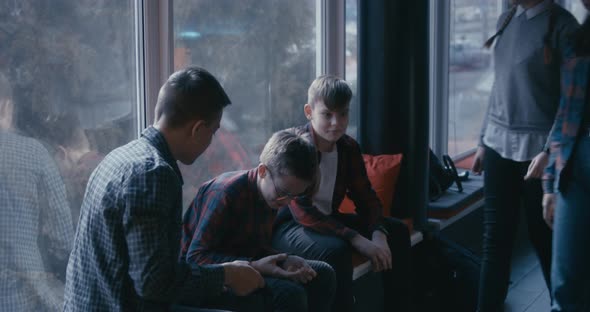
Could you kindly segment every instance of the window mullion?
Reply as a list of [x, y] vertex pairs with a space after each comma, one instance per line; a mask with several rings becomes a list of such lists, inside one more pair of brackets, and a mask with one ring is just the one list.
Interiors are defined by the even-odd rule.
[[344, 78], [345, 71], [345, 0], [323, 0], [318, 2], [318, 14], [319, 20], [317, 21], [319, 31], [317, 37], [319, 50], [317, 68], [318, 74], [332, 74]]
[[450, 1], [431, 1], [431, 19], [430, 31], [431, 35], [430, 42], [431, 48], [430, 56], [431, 60], [430, 79], [431, 83], [430, 100], [431, 114], [430, 127], [431, 147], [435, 154], [440, 155], [447, 153], [448, 145], [448, 111], [449, 107], [448, 96], [449, 92], [448, 88], [449, 78], [449, 46], [450, 30], [449, 26], [450, 12]]
[[143, 0], [143, 16], [144, 20], [143, 27], [144, 40], [143, 51], [144, 60], [143, 65], [145, 80], [145, 96], [144, 125], [148, 125], [152, 123], [154, 119], [154, 110], [160, 86], [173, 71], [173, 33], [172, 0], [150, 1]]

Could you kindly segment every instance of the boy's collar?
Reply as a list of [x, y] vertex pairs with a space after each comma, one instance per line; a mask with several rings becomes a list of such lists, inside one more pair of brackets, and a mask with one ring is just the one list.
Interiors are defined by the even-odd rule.
[[524, 9], [520, 4], [517, 8], [516, 16], [520, 16], [522, 14], [526, 14], [527, 21], [528, 20], [529, 20], [544, 12], [548, 9], [549, 9], [552, 3], [553, 2], [549, 0], [545, 0], [540, 2], [534, 6], [528, 9]]
[[255, 197], [255, 201], [257, 205], [262, 205], [269, 209], [273, 209], [268, 206], [268, 204], [262, 195], [262, 194], [258, 187], [258, 180], [259, 176], [258, 171], [259, 173], [259, 168], [258, 166], [249, 170], [248, 171], [248, 189], [251, 194], [256, 194]]

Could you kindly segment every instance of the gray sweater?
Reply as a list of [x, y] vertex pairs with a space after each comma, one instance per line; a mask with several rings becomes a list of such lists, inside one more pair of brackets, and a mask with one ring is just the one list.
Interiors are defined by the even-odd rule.
[[[543, 38], [547, 30], [551, 1], [546, 0], [525, 11], [520, 7], [496, 43], [494, 50], [494, 68], [495, 78], [481, 132], [482, 143], [496, 151], [504, 158], [520, 161], [528, 161], [544, 149], [547, 143], [547, 138], [553, 123], [559, 99], [560, 85], [560, 62], [566, 36], [579, 26], [573, 15], [558, 5], [554, 8], [557, 14], [555, 26], [551, 35], [552, 59], [551, 64], [545, 64]], [[499, 19], [498, 28], [502, 23], [508, 13], [504, 13]]]

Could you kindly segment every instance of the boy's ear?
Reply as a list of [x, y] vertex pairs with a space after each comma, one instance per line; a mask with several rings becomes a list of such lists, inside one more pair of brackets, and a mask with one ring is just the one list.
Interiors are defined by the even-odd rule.
[[310, 120], [311, 120], [312, 114], [312, 108], [310, 104], [308, 103], [307, 102], [304, 106], [304, 113], [307, 119]]
[[57, 151], [56, 152], [59, 158], [63, 159], [67, 156], [67, 152], [65, 148], [61, 145], [58, 145]]
[[58, 145], [55, 153], [55, 157], [56, 157], [58, 161], [65, 164], [69, 159], [67, 150], [64, 146], [60, 145]]
[[194, 122], [190, 130], [190, 134], [193, 138], [194, 137], [197, 135], [198, 131], [203, 129], [204, 126], [205, 128], [206, 122], [203, 120], [196, 120], [198, 121]]
[[265, 165], [261, 163], [258, 166], [258, 174], [260, 178], [264, 178], [266, 174], [266, 169], [267, 169]]

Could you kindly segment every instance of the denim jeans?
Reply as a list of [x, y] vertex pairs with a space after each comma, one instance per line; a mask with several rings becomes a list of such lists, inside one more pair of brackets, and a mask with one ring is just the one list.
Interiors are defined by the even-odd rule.
[[551, 273], [552, 285], [552, 291], [554, 299], [552, 311], [590, 311], [590, 138], [586, 136], [580, 139], [568, 164], [570, 168], [566, 188], [558, 194], [557, 203], [554, 219], [554, 227], [553, 264]]
[[546, 283], [550, 290], [549, 281], [551, 265], [551, 230], [545, 223], [542, 216], [542, 192], [541, 181], [537, 179], [525, 181], [524, 179], [530, 162], [519, 162], [503, 158], [493, 149], [486, 147], [484, 162], [484, 193], [485, 197], [483, 251], [478, 303], [480, 311], [502, 311], [510, 280], [510, 269], [512, 251], [521, 210], [524, 209], [526, 218], [529, 238], [538, 256]]

